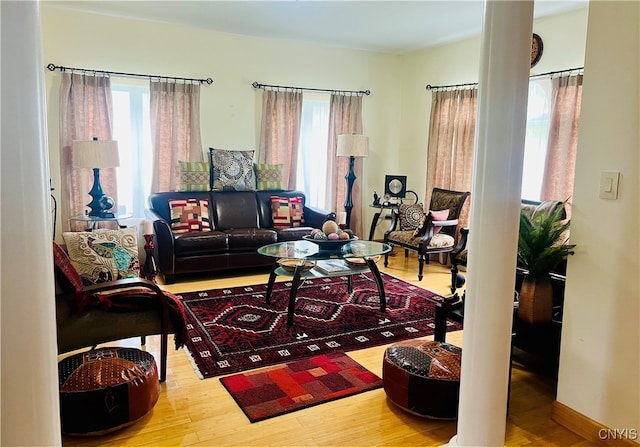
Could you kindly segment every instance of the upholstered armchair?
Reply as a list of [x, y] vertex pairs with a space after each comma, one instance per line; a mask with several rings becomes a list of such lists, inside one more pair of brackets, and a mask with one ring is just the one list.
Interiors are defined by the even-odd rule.
[[93, 285], [84, 285], [78, 272], [72, 264], [65, 250], [53, 241], [54, 264], [57, 290], [55, 295], [56, 305], [57, 337], [58, 353], [61, 354], [87, 347], [94, 347], [99, 344], [134, 337], [141, 337], [143, 346], [147, 335], [160, 335], [160, 382], [166, 381], [168, 334], [173, 333], [176, 349], [182, 347], [186, 339], [186, 324], [184, 307], [179, 299], [174, 295], [161, 289], [157, 284], [140, 277], [112, 280]]
[[[429, 263], [430, 254], [447, 253], [452, 251], [456, 245], [456, 233], [459, 216], [464, 204], [471, 193], [434, 188], [432, 192], [429, 207], [426, 211], [422, 203], [410, 205], [401, 204], [397, 212], [392, 212], [390, 225], [384, 236], [384, 242], [392, 246], [403, 248], [407, 257], [410, 250], [417, 252], [419, 265], [418, 280], [422, 280], [424, 263]], [[384, 266], [388, 265], [388, 252], [385, 256]]]

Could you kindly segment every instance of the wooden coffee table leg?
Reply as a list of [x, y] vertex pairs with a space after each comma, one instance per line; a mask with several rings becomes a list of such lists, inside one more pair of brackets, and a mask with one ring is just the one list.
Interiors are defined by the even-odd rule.
[[378, 288], [380, 299], [380, 308], [382, 312], [386, 312], [386, 297], [384, 287], [380, 273], [376, 263], [373, 259], [367, 258], [365, 260], [374, 277]]
[[301, 276], [303, 269], [304, 265], [298, 265], [295, 269], [293, 277], [289, 300], [287, 324], [289, 326], [293, 325], [294, 310], [297, 291], [301, 281]]

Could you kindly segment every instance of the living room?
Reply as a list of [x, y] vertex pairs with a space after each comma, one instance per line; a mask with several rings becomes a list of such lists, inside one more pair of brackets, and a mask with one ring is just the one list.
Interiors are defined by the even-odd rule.
[[[42, 10], [43, 57], [45, 63], [102, 69], [214, 78], [214, 85], [202, 89], [202, 138], [205, 145], [239, 150], [256, 147], [259, 122], [258, 93], [250, 86], [253, 81], [277, 84], [372, 90], [363, 103], [364, 128], [372, 143], [371, 155], [366, 161], [362, 180], [364, 221], [370, 220], [369, 197], [388, 173], [407, 173], [410, 190], [425, 191], [426, 146], [430, 97], [424, 85], [475, 82], [480, 58], [478, 37], [398, 56], [267, 40], [225, 34], [173, 25], [136, 21], [65, 11], [44, 4]], [[635, 325], [638, 303], [637, 278], [637, 258], [626, 255], [637, 252], [637, 131], [637, 106], [624, 99], [637, 93], [637, 5], [620, 3], [612, 11], [596, 3], [584, 8], [534, 22], [534, 31], [545, 37], [545, 54], [535, 72], [544, 72], [585, 65], [585, 96], [574, 204], [573, 234], [582, 248], [570, 262], [567, 284], [567, 306], [557, 399], [580, 413], [609, 427], [638, 427], [638, 414], [633, 402], [638, 402], [638, 334]], [[59, 184], [57, 142], [57, 94], [59, 86], [55, 73], [45, 74], [51, 174], [53, 185]], [[602, 169], [623, 171], [624, 193], [617, 202], [603, 202], [592, 192], [594, 180]], [[589, 242], [597, 228], [592, 216], [610, 216], [615, 225], [597, 247]], [[611, 115], [624, 106], [635, 121], [617, 122]], [[622, 264], [633, 269], [627, 282], [618, 268]], [[622, 81], [612, 86], [610, 70], [613, 65]], [[621, 358], [629, 359], [627, 368], [612, 368]], [[608, 353], [599, 362], [593, 358], [592, 351]], [[626, 16], [630, 27], [613, 25]], [[606, 405], [594, 396], [605, 393]], [[585, 50], [588, 35], [594, 44]], [[605, 98], [614, 90], [614, 99]], [[610, 148], [621, 148], [614, 155]]]

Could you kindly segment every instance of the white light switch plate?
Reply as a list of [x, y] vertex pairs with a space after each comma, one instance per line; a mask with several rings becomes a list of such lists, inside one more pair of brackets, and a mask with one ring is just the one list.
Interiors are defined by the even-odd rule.
[[617, 199], [618, 191], [619, 177], [620, 173], [616, 171], [601, 171], [599, 197], [603, 199], [615, 200]]

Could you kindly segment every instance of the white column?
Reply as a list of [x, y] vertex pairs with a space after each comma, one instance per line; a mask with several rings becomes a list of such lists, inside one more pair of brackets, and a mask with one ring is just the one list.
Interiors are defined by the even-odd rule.
[[460, 396], [457, 435], [450, 441], [450, 445], [469, 446], [504, 446], [505, 434], [509, 364], [522, 172], [533, 12], [533, 1], [486, 1], [482, 45], [482, 53], [479, 84], [476, 148], [471, 204], [468, 274], [466, 296]]
[[42, 58], [39, 3], [35, 1], [1, 1], [0, 6], [1, 28], [1, 107], [2, 113], [1, 146], [1, 239], [0, 270], [2, 306], [1, 319], [1, 444], [8, 446], [50, 446], [61, 445], [57, 377], [57, 356], [52, 249], [52, 234], [49, 198], [49, 175], [45, 110], [44, 79], [45, 65]]

